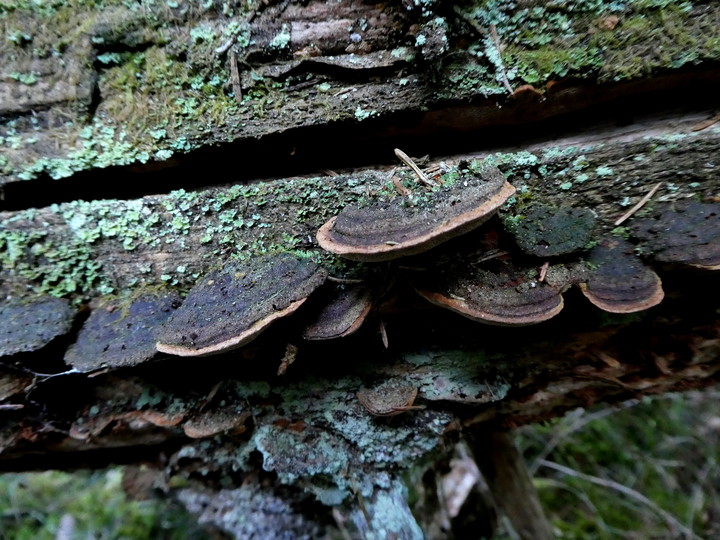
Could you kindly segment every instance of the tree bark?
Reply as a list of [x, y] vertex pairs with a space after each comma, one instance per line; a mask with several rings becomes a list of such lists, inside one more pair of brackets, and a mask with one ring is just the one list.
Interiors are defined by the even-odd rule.
[[[720, 130], [716, 122], [720, 49], [710, 38], [720, 24], [720, 6], [690, 2], [682, 9], [671, 6], [569, 3], [550, 7], [439, 2], [175, 2], [152, 8], [107, 0], [104, 5], [9, 6], [0, 9], [7, 36], [0, 46], [0, 138], [0, 291], [4, 306], [49, 297], [65, 298], [75, 314], [46, 346], [3, 356], [0, 375], [0, 467], [4, 470], [91, 466], [154, 460], [162, 472], [156, 481], [169, 489], [182, 484], [181, 500], [215, 522], [231, 507], [253, 508], [253, 530], [262, 531], [279, 507], [285, 508], [287, 534], [319, 537], [331, 530], [380, 538], [420, 538], [423, 532], [409, 509], [402, 473], [446, 460], [463, 434], [490, 423], [502, 429], [555, 417], [575, 407], [715, 384], [720, 374], [720, 329], [714, 272], [658, 262], [653, 247], [643, 246], [643, 257], [661, 276], [666, 300], [637, 315], [604, 315], [573, 288], [565, 293], [565, 310], [549, 322], [522, 328], [488, 327], [432, 306], [413, 294], [414, 277], [434, 263], [474, 249], [492, 235], [506, 239], [508, 226], [534, 206], [591, 208], [597, 220], [589, 246], [613, 235], [632, 239], [632, 219], [618, 228], [614, 222], [659, 183], [644, 212], [692, 202], [719, 203]], [[250, 345], [216, 357], [185, 359], [160, 355], [136, 366], [85, 373], [69, 372], [63, 357], [89, 314], [109, 302], [120, 311], [146, 291], [184, 295], [199, 278], [231, 258], [249, 260], [272, 251], [290, 251], [317, 260], [337, 279], [384, 277], [382, 299], [356, 335], [327, 342], [305, 342], [300, 335], [310, 308], [276, 324]], [[474, 158], [496, 164], [516, 189], [516, 196], [483, 228], [439, 247], [431, 256], [394, 263], [348, 263], [320, 249], [314, 236], [319, 227], [346, 206], [367, 198], [390, 183], [395, 146], [416, 157], [431, 155], [424, 168], [451, 172]], [[415, 407], [395, 417], [372, 417], [355, 394], [390, 383], [418, 389]], [[225, 528], [240, 538], [249, 534], [241, 515]], [[278, 371], [289, 344], [297, 347], [295, 361]], [[496, 432], [498, 459], [512, 455]]]

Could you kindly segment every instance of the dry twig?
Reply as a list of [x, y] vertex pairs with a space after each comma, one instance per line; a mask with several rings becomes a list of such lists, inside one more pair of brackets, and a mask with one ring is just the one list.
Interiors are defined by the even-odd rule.
[[653, 187], [648, 194], [647, 194], [634, 206], [623, 215], [614, 222], [614, 226], [619, 226], [633, 215], [647, 203], [658, 190], [662, 186], [662, 181]]

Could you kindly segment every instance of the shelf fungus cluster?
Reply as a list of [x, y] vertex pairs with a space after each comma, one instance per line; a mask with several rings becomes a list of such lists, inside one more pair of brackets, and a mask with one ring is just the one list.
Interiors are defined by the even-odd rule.
[[[485, 165], [458, 169], [457, 175], [411, 196], [399, 189], [395, 196], [383, 195], [344, 209], [317, 231], [319, 246], [341, 257], [364, 262], [358, 268], [361, 279], [327, 278], [327, 269], [307, 258], [282, 251], [245, 261], [231, 261], [202, 277], [183, 300], [173, 292], [156, 290], [136, 291], [131, 299], [108, 298], [93, 301], [81, 329], [77, 311], [65, 300], [47, 297], [0, 302], [0, 357], [17, 357], [43, 348], [79, 327], [63, 358], [71, 373], [87, 373], [134, 366], [156, 357], [158, 353], [182, 356], [202, 356], [221, 353], [247, 344], [277, 320], [295, 312], [312, 295], [299, 318], [302, 338], [310, 340], [338, 339], [356, 332], [382, 300], [386, 309], [399, 285], [436, 305], [483, 323], [516, 326], [540, 323], [557, 315], [564, 308], [563, 292], [576, 285], [593, 305], [612, 313], [629, 313], [649, 309], [663, 300], [661, 280], [645, 259], [712, 270], [720, 270], [720, 204], [692, 202], [659, 204], [630, 221], [629, 238], [600, 235], [595, 212], [585, 208], [560, 208], [534, 203], [483, 226], [515, 191], [496, 167]], [[414, 395], [401, 394], [386, 409], [374, 406], [367, 390], [360, 398], [373, 414], [391, 414], [411, 408]], [[0, 378], [2, 395], [13, 395], [26, 383], [27, 374], [7, 369]], [[64, 347], [72, 340], [65, 338], [59, 342]]]

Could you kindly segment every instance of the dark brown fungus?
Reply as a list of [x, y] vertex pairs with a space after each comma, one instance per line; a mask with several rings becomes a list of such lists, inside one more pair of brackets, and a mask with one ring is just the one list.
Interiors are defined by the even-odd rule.
[[0, 357], [13, 354], [38, 350], [55, 338], [66, 333], [70, 330], [76, 312], [65, 299], [44, 296], [32, 299], [9, 300], [0, 303]]
[[118, 299], [109, 299], [96, 301], [90, 316], [84, 324], [78, 335], [76, 342], [65, 353], [65, 362], [80, 372], [89, 372], [104, 368], [116, 368], [136, 365], [152, 358], [157, 352], [155, 346], [157, 330], [168, 318], [181, 301], [175, 293], [148, 293], [139, 294], [133, 301], [122, 301]]
[[158, 351], [181, 356], [202, 356], [215, 354], [239, 347], [251, 341], [275, 320], [294, 312], [325, 279], [327, 273], [314, 262], [285, 253], [260, 257], [247, 263], [231, 262], [221, 269], [212, 271], [193, 288], [181, 306], [160, 329], [156, 346]]
[[479, 175], [468, 173], [449, 185], [440, 186], [414, 203], [406, 197], [398, 196], [386, 201], [375, 201], [364, 206], [356, 205], [348, 206], [319, 229], [317, 236], [320, 246], [329, 251], [349, 259], [361, 261], [383, 261], [423, 252], [449, 239], [474, 229], [488, 219], [516, 191], [495, 166], [483, 165]]
[[634, 253], [634, 246], [622, 239], [614, 238], [601, 241], [591, 252], [589, 258], [591, 269], [587, 282], [578, 284], [585, 296], [596, 306], [611, 313], [632, 313], [648, 309], [660, 303], [664, 296], [660, 279], [656, 273], [642, 262]]
[[318, 299], [321, 301], [320, 308], [306, 327], [303, 333], [303, 337], [308, 340], [320, 340], [337, 338], [347, 336], [358, 330], [371, 310], [373, 294], [371, 288], [363, 284], [326, 283], [322, 291], [323, 295]]
[[562, 265], [550, 266], [543, 282], [537, 280], [537, 269], [518, 267], [507, 261], [495, 261], [487, 268], [456, 268], [417, 288], [417, 292], [432, 303], [456, 312], [475, 321], [497, 325], [522, 326], [543, 322], [558, 314], [563, 308], [562, 292], [578, 279], [579, 269]]
[[587, 208], [559, 207], [537, 204], [524, 211], [520, 216], [514, 216], [504, 219], [506, 229], [512, 234], [521, 250], [530, 255], [541, 257], [548, 257], [568, 254], [585, 248], [592, 239], [592, 235], [596, 220], [595, 212]]
[[640, 249], [648, 252], [656, 260], [662, 262], [681, 263], [705, 269], [714, 270], [720, 269], [720, 204], [693, 202], [675, 203], [656, 208], [648, 217], [634, 219], [631, 226], [632, 235], [639, 240]]

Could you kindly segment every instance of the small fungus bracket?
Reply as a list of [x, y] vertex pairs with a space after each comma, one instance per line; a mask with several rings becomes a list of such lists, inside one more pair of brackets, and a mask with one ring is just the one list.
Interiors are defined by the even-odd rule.
[[153, 358], [157, 353], [155, 346], [157, 330], [181, 303], [180, 297], [172, 292], [157, 293], [140, 293], [136, 298], [128, 302], [112, 299], [96, 302], [91, 314], [82, 327], [74, 344], [67, 350], [64, 358], [65, 362], [80, 372], [89, 372], [104, 368], [115, 368], [133, 366]]
[[634, 246], [625, 240], [618, 238], [602, 240], [590, 253], [589, 259], [592, 269], [590, 275], [586, 282], [578, 284], [584, 294], [595, 306], [612, 313], [632, 313], [645, 310], [660, 303], [664, 296], [660, 278], [652, 269], [644, 264], [634, 253]]
[[654, 259], [661, 262], [680, 263], [714, 271], [720, 269], [720, 204], [692, 202], [678, 202], [671, 205], [664, 205], [655, 209], [649, 216], [634, 220], [631, 227], [632, 234], [639, 242], [641, 249], [651, 252]]
[[65, 334], [70, 331], [75, 315], [75, 311], [67, 300], [48, 296], [29, 299], [10, 300], [0, 303], [0, 357], [12, 355], [23, 352], [35, 351], [43, 347], [55, 338]]
[[303, 337], [308, 340], [320, 340], [344, 337], [352, 334], [359, 329], [372, 309], [373, 301], [373, 291], [371, 287], [365, 284], [352, 284], [326, 283], [318, 293], [318, 300], [322, 303], [303, 331]]
[[357, 398], [365, 409], [374, 416], [394, 416], [409, 411], [423, 409], [423, 406], [415, 406], [414, 403], [418, 393], [418, 388], [411, 385], [399, 383], [395, 381], [389, 381], [377, 387], [357, 392]]
[[513, 326], [523, 326], [543, 322], [557, 315], [564, 307], [562, 292], [578, 279], [579, 267], [570, 265], [549, 266], [544, 280], [538, 281], [536, 267], [517, 265], [505, 254], [503, 260], [495, 259], [482, 262], [478, 267], [457, 263], [452, 267], [423, 280], [415, 289], [419, 294], [432, 303], [451, 310], [475, 321], [491, 324]]
[[363, 206], [349, 205], [319, 229], [317, 236], [320, 246], [326, 250], [351, 260], [366, 261], [383, 261], [423, 252], [449, 239], [465, 233], [479, 226], [493, 215], [497, 210], [516, 190], [496, 167], [482, 164], [479, 174], [466, 174], [450, 184], [445, 183], [427, 194], [424, 202], [410, 206], [405, 198], [397, 196], [387, 201], [374, 201]]
[[220, 269], [211, 272], [192, 289], [181, 306], [160, 329], [156, 346], [158, 351], [181, 356], [202, 356], [215, 354], [239, 347], [251, 341], [274, 321], [295, 312], [313, 291], [325, 281], [326, 271], [310, 260], [297, 258], [287, 252], [260, 257], [248, 263], [232, 262]]

